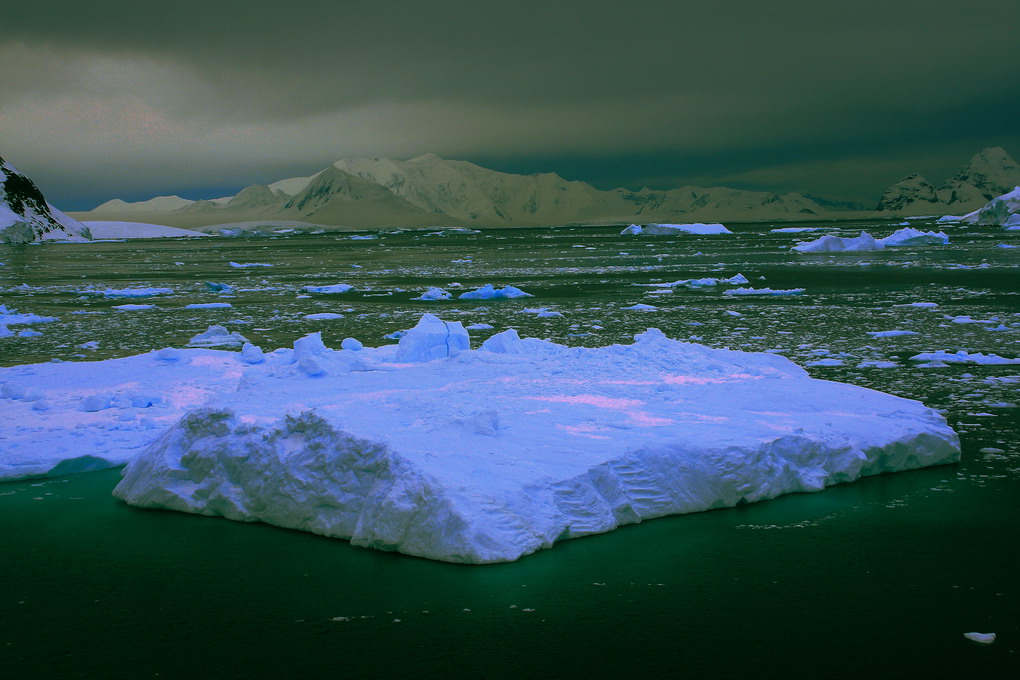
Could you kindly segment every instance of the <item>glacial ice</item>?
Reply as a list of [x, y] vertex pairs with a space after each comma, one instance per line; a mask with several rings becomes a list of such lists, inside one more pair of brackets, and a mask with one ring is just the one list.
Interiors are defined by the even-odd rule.
[[[863, 476], [958, 461], [960, 443], [941, 415], [919, 403], [851, 385], [813, 379], [785, 357], [723, 350], [672, 340], [654, 328], [636, 336], [633, 344], [578, 349], [502, 331], [473, 351], [463, 325], [426, 315], [393, 346], [330, 351], [316, 333], [297, 342], [293, 350], [267, 354], [263, 363], [245, 367], [235, 390], [227, 388], [186, 414], [129, 463], [114, 495], [131, 504], [262, 522], [350, 540], [352, 544], [453, 562], [486, 563], [513, 560], [565, 539], [603, 532], [645, 519], [769, 499], [788, 492], [813, 491]], [[318, 373], [299, 369], [305, 359], [314, 360]], [[205, 351], [190, 361], [222, 353]]]
[[924, 245], [946, 245], [950, 238], [943, 232], [923, 232], [911, 227], [906, 227], [895, 231], [885, 238], [877, 239], [867, 232], [861, 231], [858, 237], [839, 237], [831, 235], [825, 235], [815, 240], [796, 244], [790, 249], [799, 252], [806, 253], [868, 251], [881, 250], [887, 247], [894, 247]]
[[237, 331], [232, 332], [220, 325], [212, 325], [205, 331], [192, 337], [188, 344], [194, 347], [239, 346], [249, 341]]
[[730, 234], [734, 233], [721, 224], [715, 223], [710, 224], [702, 223], [678, 224], [652, 223], [643, 227], [634, 223], [621, 231], [621, 235], [677, 235], [684, 234], [707, 235]]
[[533, 295], [513, 286], [507, 286], [497, 289], [491, 284], [486, 284], [481, 288], [460, 294], [457, 299], [508, 299], [529, 297], [533, 297]]

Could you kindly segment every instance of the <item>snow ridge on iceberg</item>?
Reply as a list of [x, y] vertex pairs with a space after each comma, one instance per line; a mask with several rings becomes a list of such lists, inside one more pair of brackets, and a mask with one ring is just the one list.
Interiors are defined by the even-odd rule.
[[267, 355], [265, 363], [247, 368], [236, 393], [222, 393], [178, 422], [126, 468], [115, 495], [128, 503], [273, 524], [346, 539], [354, 544], [452, 562], [487, 563], [514, 560], [565, 539], [603, 532], [646, 519], [764, 500], [789, 492], [814, 491], [862, 476], [957, 461], [960, 443], [942, 416], [919, 403], [854, 386], [813, 379], [785, 357], [721, 350], [670, 340], [654, 328], [637, 336], [634, 344], [591, 349], [571, 348], [505, 331], [474, 351], [463, 346], [468, 332], [429, 315], [396, 346], [359, 349], [355, 365], [351, 351], [322, 349], [315, 358], [323, 370], [313, 378], [289, 367], [285, 353]]

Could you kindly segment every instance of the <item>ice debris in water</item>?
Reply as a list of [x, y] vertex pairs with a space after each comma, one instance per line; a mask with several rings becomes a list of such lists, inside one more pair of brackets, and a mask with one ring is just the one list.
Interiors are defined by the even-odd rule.
[[147, 297], [173, 294], [174, 290], [167, 288], [142, 288], [108, 289], [102, 290], [89, 290], [83, 291], [85, 295], [97, 296], [109, 298], [132, 298]]
[[236, 331], [231, 332], [222, 325], [212, 325], [205, 331], [192, 337], [188, 344], [189, 346], [202, 347], [231, 346], [241, 346], [249, 340]]
[[533, 297], [533, 295], [513, 286], [508, 286], [498, 289], [491, 284], [486, 284], [482, 287], [472, 291], [465, 292], [459, 295], [457, 299], [505, 299]]
[[995, 354], [972, 353], [962, 350], [955, 352], [944, 350], [940, 350], [933, 352], [925, 352], [908, 357], [912, 361], [919, 361], [936, 362], [946, 364], [1004, 365], [1009, 364], [1020, 364], [1020, 358], [1011, 359], [1002, 357]]
[[254, 268], [267, 267], [271, 267], [274, 265], [267, 263], [257, 263], [253, 262], [249, 263], [245, 263], [229, 262], [229, 266], [236, 268]]
[[213, 282], [205, 282], [204, 284], [207, 290], [211, 292], [217, 292], [226, 294], [233, 293], [234, 289], [229, 284]]
[[311, 285], [305, 286], [301, 289], [307, 292], [321, 294], [341, 294], [353, 290], [354, 286], [343, 283], [338, 284], [322, 285]]
[[991, 633], [969, 632], [964, 634], [965, 638], [972, 641], [983, 644], [992, 644], [996, 639], [996, 633]]
[[621, 231], [621, 235], [678, 235], [683, 234], [706, 235], [733, 234], [724, 225], [717, 223], [699, 223], [679, 224], [653, 223], [645, 226], [634, 224], [630, 225]]
[[767, 295], [776, 296], [786, 296], [799, 295], [805, 292], [805, 288], [787, 289], [773, 289], [768, 287], [759, 289], [753, 288], [747, 288], [741, 287], [724, 291], [724, 295], [733, 296]]
[[[782, 356], [722, 350], [669, 339], [656, 328], [637, 335], [633, 344], [594, 348], [568, 347], [506, 331], [494, 335], [475, 351], [463, 326], [426, 314], [397, 344], [351, 352], [330, 350], [316, 333], [296, 341], [293, 349], [269, 353], [263, 365], [244, 367], [239, 392], [227, 386], [157, 437], [129, 465], [114, 494], [129, 503], [267, 523], [348, 539], [354, 544], [453, 562], [483, 563], [513, 560], [564, 539], [604, 532], [649, 518], [765, 500], [787, 492], [814, 491], [863, 476], [959, 460], [959, 440], [940, 414], [919, 403], [859, 387], [810, 378], [806, 371]], [[156, 377], [170, 377], [179, 371], [148, 371]], [[203, 364], [220, 353], [205, 350]]]
[[445, 300], [449, 300], [453, 297], [452, 293], [437, 287], [429, 287], [427, 290], [417, 297], [411, 299], [430, 301]]

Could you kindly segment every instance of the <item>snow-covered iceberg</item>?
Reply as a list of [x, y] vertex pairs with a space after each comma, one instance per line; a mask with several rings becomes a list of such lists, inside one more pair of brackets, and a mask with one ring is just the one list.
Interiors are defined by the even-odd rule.
[[992, 199], [984, 206], [960, 218], [960, 222], [982, 225], [1001, 225], [1008, 229], [1020, 228], [1020, 185], [1009, 192]]
[[943, 232], [923, 231], [910, 227], [906, 227], [897, 230], [888, 236], [878, 239], [863, 230], [857, 237], [839, 237], [831, 235], [825, 235], [815, 240], [796, 244], [791, 249], [798, 252], [807, 253], [835, 252], [873, 251], [891, 247], [923, 245], [943, 245], [948, 243], [950, 237]]
[[684, 234], [707, 235], [730, 234], [734, 233], [721, 224], [715, 223], [710, 224], [702, 223], [678, 224], [653, 223], [644, 226], [633, 224], [621, 231], [621, 235], [675, 235]]
[[839, 237], [832, 235], [824, 235], [816, 240], [798, 243], [791, 248], [791, 250], [804, 253], [863, 251], [881, 250], [886, 246], [865, 231], [861, 231], [858, 237]]
[[910, 227], [902, 228], [879, 240], [885, 247], [892, 247], [922, 245], [944, 245], [949, 243], [949, 237], [945, 232], [923, 231]]
[[[917, 402], [854, 386], [815, 379], [784, 357], [716, 349], [672, 340], [653, 328], [635, 337], [634, 344], [593, 348], [572, 348], [504, 331], [473, 351], [465, 328], [427, 315], [394, 346], [333, 351], [312, 335], [245, 368], [236, 390], [226, 390], [186, 415], [129, 464], [114, 494], [130, 504], [262, 522], [350, 540], [352, 544], [453, 562], [486, 563], [513, 560], [564, 539], [604, 532], [646, 519], [769, 499], [788, 492], [813, 491], [862, 476], [958, 461], [960, 443], [941, 415]], [[316, 372], [300, 366], [314, 359]]]

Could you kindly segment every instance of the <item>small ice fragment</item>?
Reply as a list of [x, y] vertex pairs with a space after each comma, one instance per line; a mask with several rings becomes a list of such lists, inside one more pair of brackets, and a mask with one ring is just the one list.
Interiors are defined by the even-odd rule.
[[347, 337], [342, 340], [341, 345], [341, 349], [345, 350], [354, 351], [362, 350], [364, 346], [363, 343], [352, 337]]
[[983, 644], [990, 644], [994, 642], [996, 638], [996, 633], [989, 633], [969, 632], [964, 634], [964, 637], [975, 642]]
[[243, 346], [240, 355], [241, 361], [248, 364], [255, 364], [262, 363], [265, 359], [264, 354], [260, 347], [256, 346], [249, 342], [246, 342]]

